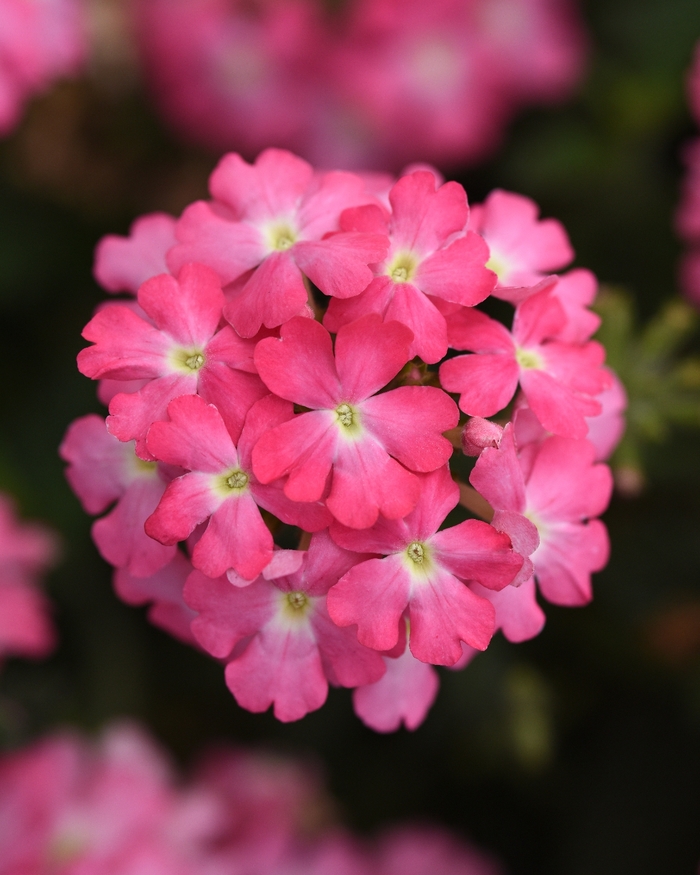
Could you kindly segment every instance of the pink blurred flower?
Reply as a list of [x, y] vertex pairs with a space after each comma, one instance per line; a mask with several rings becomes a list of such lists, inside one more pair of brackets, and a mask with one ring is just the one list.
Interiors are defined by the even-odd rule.
[[86, 42], [84, 12], [81, 0], [1, 0], [0, 5], [0, 135], [8, 133], [19, 120], [25, 104], [30, 97], [44, 91], [58, 78], [77, 75], [84, 63], [86, 51]]
[[58, 543], [56, 537], [50, 531], [39, 525], [22, 523], [17, 518], [13, 503], [8, 496], [0, 494], [0, 660], [8, 656], [19, 656], [37, 658], [45, 656], [55, 645], [55, 632], [51, 621], [49, 602], [37, 587], [38, 578], [57, 559]]

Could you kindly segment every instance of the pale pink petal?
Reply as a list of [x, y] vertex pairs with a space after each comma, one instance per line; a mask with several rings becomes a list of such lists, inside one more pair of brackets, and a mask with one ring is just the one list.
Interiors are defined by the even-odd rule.
[[110, 292], [128, 291], [135, 294], [141, 284], [151, 277], [167, 272], [165, 257], [166, 253], [176, 242], [174, 230], [177, 219], [164, 213], [153, 213], [139, 218], [131, 225], [128, 237], [109, 235], [101, 239], [96, 248], [93, 272], [97, 282]]
[[357, 688], [352, 695], [355, 713], [368, 726], [376, 731], [386, 733], [397, 731], [403, 722], [407, 730], [414, 730], [422, 724], [437, 695], [439, 687], [439, 678], [433, 666], [417, 660], [408, 649], [396, 659], [385, 658], [386, 673], [378, 682]]
[[600, 520], [591, 520], [588, 524], [564, 523], [558, 525], [548, 532], [533, 558], [537, 580], [543, 596], [552, 603], [567, 606], [578, 606], [588, 603], [592, 598], [591, 573], [599, 570], [607, 563], [609, 555], [609, 542], [605, 525]]
[[518, 586], [509, 586], [497, 592], [475, 584], [470, 584], [470, 588], [477, 594], [489, 600], [494, 606], [496, 613], [496, 628], [502, 631], [507, 640], [516, 643], [531, 639], [539, 634], [544, 626], [546, 618], [536, 599], [535, 579], [531, 577]]
[[503, 432], [499, 448], [485, 448], [479, 457], [469, 477], [470, 482], [495, 510], [514, 511], [523, 514], [526, 506], [525, 488], [523, 472], [517, 457], [513, 436], [513, 426], [509, 423]]

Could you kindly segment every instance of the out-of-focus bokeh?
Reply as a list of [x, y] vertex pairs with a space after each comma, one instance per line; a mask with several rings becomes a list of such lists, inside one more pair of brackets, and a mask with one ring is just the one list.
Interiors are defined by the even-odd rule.
[[[678, 875], [696, 871], [700, 856], [700, 371], [697, 316], [679, 295], [678, 265], [684, 248], [675, 221], [690, 142], [699, 135], [688, 101], [686, 78], [700, 33], [698, 0], [586, 0], [577, 4], [539, 0], [442, 0], [432, 3], [373, 0], [345, 3], [86, 0], [82, 7], [64, 0], [0, 2], [0, 281], [4, 374], [0, 428], [0, 489], [15, 496], [23, 518], [39, 519], [60, 532], [64, 558], [47, 582], [60, 642], [53, 656], [39, 663], [9, 659], [0, 676], [0, 738], [8, 749], [62, 724], [95, 730], [114, 717], [140, 718], [185, 762], [215, 740], [266, 744], [319, 757], [348, 822], [367, 834], [407, 817], [444, 823], [493, 852], [513, 875]], [[106, 233], [124, 233], [135, 216], [158, 209], [175, 214], [206, 191], [206, 178], [224, 148], [237, 148], [249, 157], [266, 144], [293, 147], [320, 165], [398, 170], [407, 162], [426, 159], [464, 184], [473, 203], [497, 186], [524, 193], [565, 224], [581, 264], [592, 269], [607, 287], [600, 299], [602, 338], [630, 396], [628, 432], [613, 461], [619, 491], [606, 518], [612, 541], [612, 562], [594, 581], [595, 601], [583, 610], [547, 609], [547, 625], [538, 639], [513, 647], [500, 637], [463, 672], [441, 671], [442, 693], [423, 727], [413, 733], [378, 736], [355, 720], [348, 691], [334, 689], [325, 708], [290, 726], [240, 710], [221, 682], [221, 666], [149, 625], [144, 610], [126, 607], [113, 595], [109, 570], [91, 544], [88, 519], [65, 482], [57, 448], [69, 422], [89, 411], [102, 412], [91, 385], [74, 367], [82, 329], [102, 295], [91, 275], [94, 244]], [[46, 33], [13, 54], [13, 35], [28, 33], [33, 6], [55, 15]], [[62, 36], [77, 9], [79, 28]]]

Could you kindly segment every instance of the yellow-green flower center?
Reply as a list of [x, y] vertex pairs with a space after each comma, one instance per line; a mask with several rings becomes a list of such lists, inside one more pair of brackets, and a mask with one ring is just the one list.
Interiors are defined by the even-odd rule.
[[421, 543], [416, 541], [410, 544], [406, 550], [406, 552], [410, 560], [417, 565], [422, 565], [425, 559], [425, 548]]
[[226, 479], [226, 483], [229, 489], [242, 489], [247, 486], [249, 478], [247, 474], [240, 470], [238, 470], [231, 473]]
[[387, 274], [395, 283], [403, 283], [412, 281], [418, 266], [418, 261], [412, 253], [408, 252], [402, 252], [396, 254], [387, 267]]
[[346, 403], [341, 403], [336, 409], [336, 415], [340, 424], [347, 428], [352, 427], [355, 422], [355, 414], [352, 407]]
[[266, 233], [270, 249], [276, 251], [285, 251], [292, 247], [297, 240], [297, 235], [293, 228], [287, 223], [278, 223], [268, 227]]
[[201, 368], [204, 363], [204, 356], [200, 353], [194, 353], [186, 358], [185, 361], [186, 366], [192, 370], [197, 370]]
[[290, 608], [295, 611], [300, 611], [304, 609], [308, 603], [308, 597], [305, 592], [298, 591], [287, 593], [287, 600]]
[[541, 369], [543, 365], [542, 357], [535, 351], [521, 348], [516, 348], [516, 360], [522, 369]]

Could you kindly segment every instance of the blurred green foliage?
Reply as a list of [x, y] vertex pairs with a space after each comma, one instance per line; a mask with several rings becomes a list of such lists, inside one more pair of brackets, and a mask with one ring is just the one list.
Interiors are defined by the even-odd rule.
[[607, 516], [613, 548], [610, 566], [595, 579], [596, 600], [582, 611], [547, 607], [548, 623], [540, 638], [515, 647], [500, 638], [464, 672], [443, 671], [441, 696], [424, 726], [414, 734], [374, 735], [353, 718], [348, 691], [332, 691], [327, 705], [298, 724], [282, 727], [270, 716], [240, 711], [224, 686], [221, 667], [148, 626], [144, 612], [121, 605], [111, 591], [109, 571], [90, 544], [88, 519], [65, 484], [55, 449], [71, 419], [99, 409], [92, 385], [74, 369], [82, 328], [102, 296], [91, 277], [92, 249], [103, 233], [124, 232], [134, 215], [154, 209], [176, 211], [205, 192], [206, 176], [217, 157], [185, 149], [160, 127], [139, 88], [103, 90], [95, 81], [64, 85], [34, 104], [20, 129], [0, 146], [0, 307], [3, 329], [3, 412], [0, 433], [0, 486], [16, 494], [24, 514], [44, 519], [62, 532], [65, 559], [49, 581], [62, 641], [56, 656], [41, 664], [14, 662], [4, 667], [0, 690], [0, 728], [8, 746], [65, 722], [92, 728], [125, 713], [143, 720], [186, 761], [203, 745], [221, 739], [310, 751], [321, 759], [349, 820], [367, 831], [398, 818], [432, 818], [450, 824], [500, 854], [512, 875], [678, 875], [695, 872], [700, 858], [700, 363], [696, 315], [675, 297], [675, 269], [680, 247], [671, 230], [680, 177], [679, 148], [694, 132], [684, 102], [683, 76], [700, 33], [698, 0], [590, 0], [584, 4], [592, 45], [590, 73], [579, 94], [566, 106], [529, 112], [514, 123], [504, 148], [489, 164], [457, 172], [474, 202], [498, 185], [530, 195], [566, 224], [578, 254], [577, 264], [592, 268], [609, 287], [599, 301], [610, 362], [622, 374], [630, 396], [629, 430], [613, 464], [643, 473], [644, 489], [635, 497], [617, 495]]

